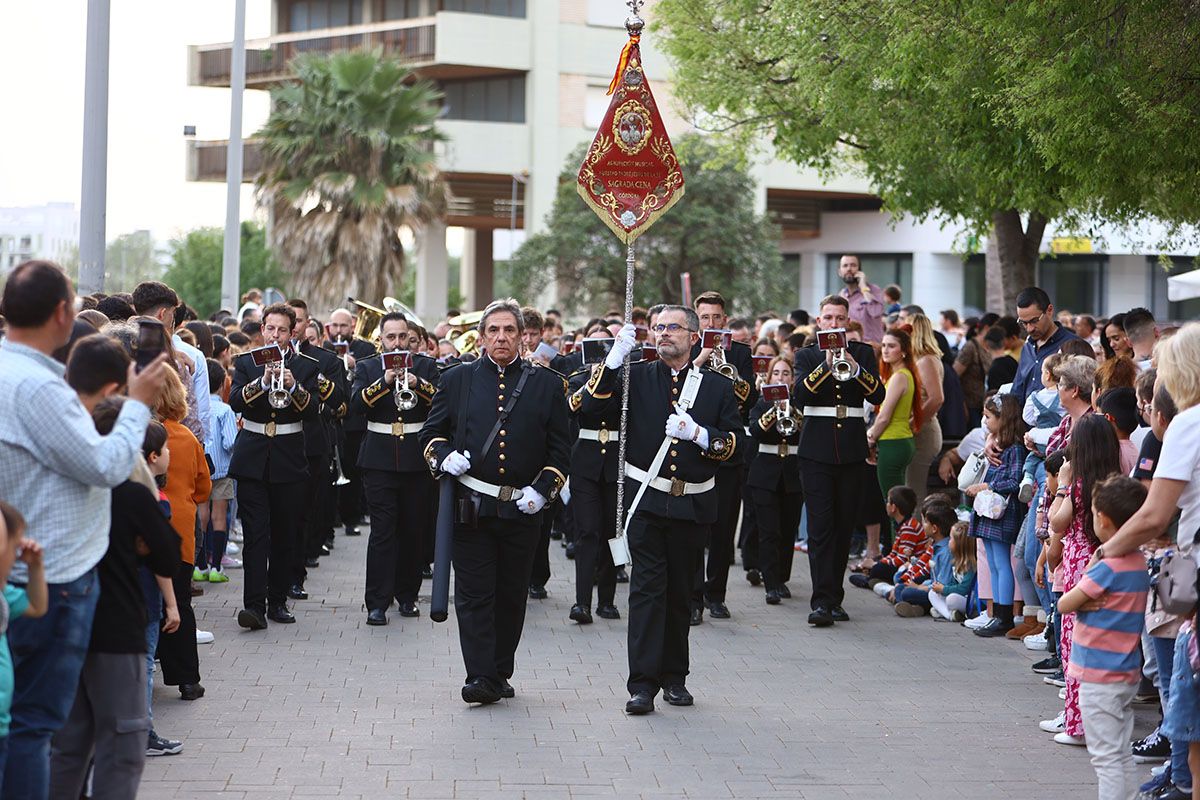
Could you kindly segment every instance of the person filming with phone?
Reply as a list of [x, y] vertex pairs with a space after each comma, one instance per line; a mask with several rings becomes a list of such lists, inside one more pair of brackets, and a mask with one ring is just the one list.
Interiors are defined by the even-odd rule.
[[863, 327], [863, 341], [877, 345], [881, 343], [884, 331], [885, 300], [882, 289], [869, 282], [866, 275], [861, 269], [860, 258], [856, 255], [848, 254], [841, 257], [838, 269], [839, 275], [846, 285], [839, 293], [849, 303], [849, 319], [859, 322]]

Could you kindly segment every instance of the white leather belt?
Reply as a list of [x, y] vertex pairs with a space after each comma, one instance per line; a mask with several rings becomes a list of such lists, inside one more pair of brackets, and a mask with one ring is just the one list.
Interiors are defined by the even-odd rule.
[[798, 451], [797, 445], [793, 445], [786, 442], [776, 444], [758, 444], [758, 452], [767, 454], [776, 455], [782, 458], [791, 455], [796, 455]]
[[587, 429], [580, 429], [578, 438], [581, 440], [596, 441], [602, 444], [619, 441], [620, 435], [619, 431], [604, 429], [597, 430]]
[[522, 495], [521, 489], [509, 486], [500, 486], [482, 481], [468, 475], [457, 476], [458, 483], [476, 492], [490, 496], [502, 502], [506, 502], [519, 499]]
[[836, 406], [804, 406], [803, 411], [803, 417], [824, 417], [840, 419], [851, 418], [865, 418], [865, 410], [859, 406], [852, 406], [838, 405]]
[[[688, 483], [676, 478], [655, 477], [648, 482], [649, 487], [676, 497], [688, 495], [702, 494], [715, 488], [715, 477], [701, 483]], [[641, 483], [646, 483], [648, 476], [647, 472], [626, 462], [626, 475]]]
[[387, 423], [367, 421], [367, 431], [393, 436], [400, 436], [406, 434], [411, 434], [419, 432], [423, 426], [423, 422], [404, 423], [399, 421], [391, 423]]
[[243, 429], [272, 438], [277, 436], [295, 434], [303, 432], [303, 424], [298, 422], [290, 423], [281, 423], [269, 422], [265, 424], [243, 419], [242, 424]]

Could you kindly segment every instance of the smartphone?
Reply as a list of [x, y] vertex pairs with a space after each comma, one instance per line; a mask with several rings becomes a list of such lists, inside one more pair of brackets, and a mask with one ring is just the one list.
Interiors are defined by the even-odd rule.
[[790, 387], [786, 384], [767, 384], [762, 387], [761, 392], [762, 397], [769, 402], [778, 402], [788, 400], [790, 396]]
[[756, 356], [752, 356], [752, 358], [754, 375], [764, 375], [768, 373], [770, 364], [774, 357], [772, 356]]
[[411, 369], [414, 365], [411, 351], [393, 351], [381, 354], [381, 362], [385, 371], [389, 370], [398, 371], [405, 369]]
[[250, 351], [254, 364], [261, 367], [271, 363], [275, 363], [283, 361], [283, 354], [281, 349], [276, 343], [259, 348], [254, 349]]
[[350, 346], [349, 342], [343, 341], [336, 341], [332, 343], [333, 352], [338, 356], [341, 357], [349, 354], [350, 350]]
[[728, 329], [705, 329], [702, 333], [702, 342], [701, 347], [706, 349], [719, 348], [727, 350], [731, 347], [732, 339], [732, 331]]
[[588, 365], [604, 362], [614, 343], [614, 339], [610, 338], [585, 338], [581, 341], [581, 345], [583, 356], [583, 363]]
[[832, 329], [828, 330], [817, 331], [816, 336], [819, 349], [823, 351], [832, 350], [846, 349], [847, 345], [846, 333], [845, 329]]
[[166, 338], [165, 329], [162, 323], [155, 320], [140, 320], [139, 325], [138, 337], [135, 352], [135, 361], [137, 370], [140, 371], [150, 365], [166, 349]]

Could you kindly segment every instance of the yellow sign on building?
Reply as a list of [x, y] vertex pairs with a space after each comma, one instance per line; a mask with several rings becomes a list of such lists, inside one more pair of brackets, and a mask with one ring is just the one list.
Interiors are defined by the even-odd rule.
[[1058, 254], [1088, 254], [1093, 253], [1092, 242], [1089, 238], [1079, 237], [1056, 237], [1051, 240], [1051, 252]]

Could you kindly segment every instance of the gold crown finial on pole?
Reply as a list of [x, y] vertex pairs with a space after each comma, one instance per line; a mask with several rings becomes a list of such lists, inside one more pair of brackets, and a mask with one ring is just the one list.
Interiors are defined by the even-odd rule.
[[625, 21], [625, 26], [628, 33], [631, 37], [640, 36], [645, 26], [645, 22], [641, 17], [639, 13], [641, 8], [645, 0], [626, 0], [625, 4], [629, 7], [631, 14]]

